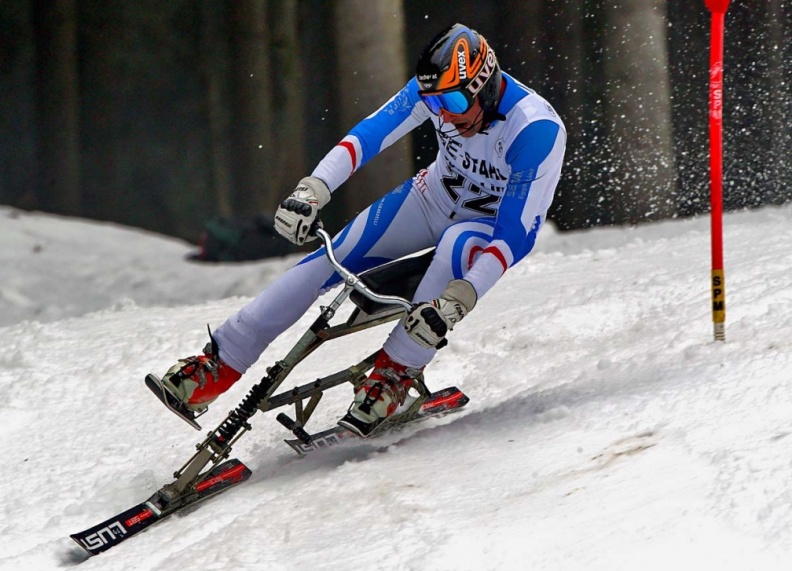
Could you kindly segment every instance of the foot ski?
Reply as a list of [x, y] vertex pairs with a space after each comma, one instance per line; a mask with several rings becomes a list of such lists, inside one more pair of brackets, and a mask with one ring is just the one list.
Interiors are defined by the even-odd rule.
[[231, 459], [217, 466], [200, 479], [193, 490], [180, 497], [168, 498], [167, 486], [156, 493], [148, 500], [80, 533], [72, 534], [71, 538], [90, 555], [96, 555], [113, 547], [171, 515], [244, 481], [250, 477], [251, 471], [237, 459]]
[[197, 430], [201, 430], [201, 426], [196, 422], [196, 418], [200, 415], [189, 409], [181, 402], [174, 397], [171, 393], [166, 390], [161, 381], [155, 374], [148, 374], [145, 378], [145, 384], [154, 394], [168, 409]]
[[[376, 429], [369, 438], [403, 425], [426, 417], [458, 410], [469, 402], [469, 398], [456, 387], [450, 387], [430, 394], [419, 411], [411, 415], [400, 415], [394, 417]], [[302, 455], [318, 449], [330, 447], [346, 440], [359, 438], [356, 434], [341, 426], [336, 426], [327, 430], [311, 435], [311, 444], [306, 444], [298, 439], [288, 439], [284, 441], [297, 452]]]

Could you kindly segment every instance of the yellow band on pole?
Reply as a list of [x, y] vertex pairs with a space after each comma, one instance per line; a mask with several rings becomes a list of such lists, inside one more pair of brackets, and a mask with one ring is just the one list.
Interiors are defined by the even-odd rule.
[[726, 314], [725, 307], [725, 283], [724, 270], [721, 269], [717, 270], [712, 270], [711, 275], [712, 301], [712, 314], [714, 326], [715, 340], [725, 340], [725, 318]]

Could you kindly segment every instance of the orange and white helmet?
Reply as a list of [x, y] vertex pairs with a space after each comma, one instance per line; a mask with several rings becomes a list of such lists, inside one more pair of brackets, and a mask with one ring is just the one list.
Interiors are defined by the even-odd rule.
[[500, 94], [501, 73], [495, 53], [489, 46], [484, 37], [474, 30], [460, 24], [455, 24], [439, 34], [424, 48], [416, 67], [416, 78], [420, 88], [419, 93], [423, 101], [433, 113], [439, 114], [441, 110], [456, 114], [466, 113], [478, 98], [485, 112], [496, 112]]

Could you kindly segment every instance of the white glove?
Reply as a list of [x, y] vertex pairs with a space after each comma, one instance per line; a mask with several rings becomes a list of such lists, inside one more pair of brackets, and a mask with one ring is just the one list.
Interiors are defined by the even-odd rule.
[[329, 188], [321, 179], [309, 176], [300, 180], [293, 193], [281, 203], [275, 214], [274, 226], [276, 231], [291, 242], [297, 245], [302, 245], [307, 241], [315, 240], [316, 236], [308, 235], [319, 212], [330, 200], [331, 194]]
[[477, 300], [477, 295], [471, 283], [461, 279], [450, 281], [440, 298], [431, 301], [418, 304], [409, 312], [404, 323], [405, 328], [408, 334], [416, 343], [426, 348], [441, 348], [444, 344], [446, 334], [474, 308]]

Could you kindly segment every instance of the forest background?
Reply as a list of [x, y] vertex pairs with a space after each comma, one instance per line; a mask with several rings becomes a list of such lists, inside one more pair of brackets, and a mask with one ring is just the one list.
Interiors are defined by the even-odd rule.
[[[354, 124], [375, 110], [409, 80], [422, 47], [441, 29], [457, 21], [479, 30], [494, 48], [503, 69], [550, 100], [565, 122], [569, 133], [566, 165], [550, 216], [560, 230], [692, 216], [708, 211], [708, 87], [710, 16], [702, 0], [334, 0], [0, 0], [0, 204], [121, 223], [195, 241], [207, 220], [220, 215], [271, 214], [279, 203]], [[732, 0], [726, 21], [724, 132], [724, 204], [730, 210], [789, 201], [792, 160], [792, 0]], [[336, 194], [325, 217], [332, 230], [435, 158], [435, 135], [426, 125], [369, 163]]]

